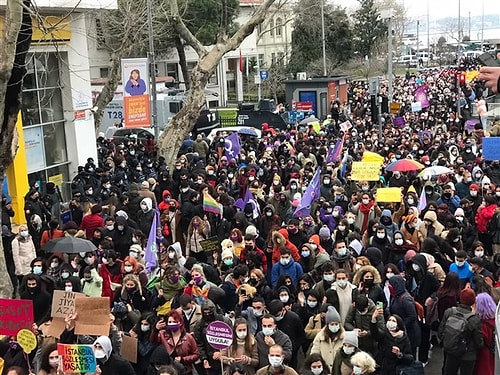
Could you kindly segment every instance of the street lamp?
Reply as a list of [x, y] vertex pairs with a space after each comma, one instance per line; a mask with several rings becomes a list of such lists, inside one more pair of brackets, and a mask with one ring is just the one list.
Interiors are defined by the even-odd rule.
[[392, 101], [393, 95], [393, 44], [392, 25], [392, 21], [394, 10], [392, 9], [384, 9], [380, 11], [381, 18], [387, 20], [388, 24], [388, 69], [387, 73], [388, 77], [388, 98], [389, 106]]

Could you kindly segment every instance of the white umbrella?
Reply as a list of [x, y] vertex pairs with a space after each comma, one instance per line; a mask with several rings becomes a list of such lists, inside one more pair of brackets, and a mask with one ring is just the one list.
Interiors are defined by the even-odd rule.
[[438, 176], [442, 174], [445, 174], [454, 173], [450, 168], [442, 166], [432, 166], [422, 170], [418, 175], [418, 177], [427, 177]]
[[299, 125], [308, 125], [310, 123], [317, 121], [319, 121], [319, 119], [314, 116], [309, 116], [300, 121]]

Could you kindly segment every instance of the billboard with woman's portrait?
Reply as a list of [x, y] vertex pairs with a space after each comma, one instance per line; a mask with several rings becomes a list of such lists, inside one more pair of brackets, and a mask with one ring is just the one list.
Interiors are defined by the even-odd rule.
[[147, 58], [136, 58], [134, 59], [122, 59], [121, 63], [122, 67], [122, 72], [124, 116], [124, 121], [125, 127], [147, 127], [151, 126], [149, 75], [148, 62]]

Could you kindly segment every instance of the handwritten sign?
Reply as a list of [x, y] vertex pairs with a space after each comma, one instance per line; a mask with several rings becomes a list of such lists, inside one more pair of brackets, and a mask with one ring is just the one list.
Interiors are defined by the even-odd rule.
[[355, 181], [378, 181], [380, 177], [380, 162], [353, 162], [352, 164], [351, 179]]
[[57, 344], [58, 352], [62, 359], [62, 371], [65, 373], [86, 373], [90, 372], [92, 373], [96, 371], [96, 359], [91, 345], [73, 345]]
[[207, 326], [206, 333], [206, 337], [208, 342], [211, 347], [217, 350], [222, 350], [228, 348], [232, 344], [233, 338], [233, 332], [231, 327], [227, 323], [220, 321], [214, 321]]
[[125, 335], [123, 335], [122, 338], [121, 352], [121, 356], [128, 361], [133, 363], [137, 363], [137, 358], [138, 340], [135, 338]]
[[398, 187], [394, 187], [390, 188], [378, 188], [377, 191], [376, 201], [379, 202], [401, 202], [401, 189]]
[[17, 337], [17, 341], [25, 353], [29, 354], [30, 353], [36, 348], [37, 344], [37, 342], [35, 334], [31, 331], [27, 329], [22, 329], [18, 332]]
[[0, 299], [0, 335], [16, 336], [19, 330], [25, 328], [30, 330], [34, 321], [33, 308], [33, 304], [31, 300]]
[[75, 334], [80, 335], [93, 335], [98, 336], [105, 335], [109, 335], [110, 325], [110, 305], [108, 297], [77, 297], [75, 301], [75, 310], [77, 313], [77, 317], [75, 321]]
[[69, 292], [58, 290], [53, 291], [53, 299], [51, 311], [51, 316], [54, 318], [65, 318], [69, 314], [74, 314], [75, 310], [75, 300], [77, 296], [83, 297], [84, 295], [80, 293], [73, 292]]
[[200, 244], [204, 252], [217, 252], [221, 251], [221, 246], [217, 236], [213, 236], [205, 240], [200, 241]]
[[412, 112], [418, 112], [422, 111], [422, 103], [420, 102], [415, 102], [411, 103], [411, 108]]

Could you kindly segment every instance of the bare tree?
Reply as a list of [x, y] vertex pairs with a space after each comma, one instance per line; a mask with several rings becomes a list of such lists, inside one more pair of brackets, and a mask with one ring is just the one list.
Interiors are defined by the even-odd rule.
[[[26, 69], [26, 56], [31, 43], [32, 33], [32, 24], [29, 0], [7, 0], [5, 15], [0, 43], [0, 122], [2, 126], [0, 130], [0, 187], [3, 183], [3, 179], [7, 168], [12, 162], [16, 154], [18, 139], [18, 135], [16, 131], [16, 124], [21, 105], [22, 82]], [[0, 297], [10, 298], [14, 292], [7, 270], [2, 242], [0, 242], [0, 274], [4, 275], [0, 279]]]
[[169, 17], [176, 31], [183, 40], [195, 50], [199, 57], [198, 62], [193, 69], [190, 76], [190, 83], [191, 87], [181, 110], [174, 116], [166, 130], [159, 139], [160, 154], [165, 157], [168, 164], [172, 167], [182, 143], [193, 127], [205, 102], [204, 90], [210, 78], [214, 73], [217, 66], [227, 52], [237, 49], [246, 37], [250, 35], [258, 25], [264, 21], [270, 8], [276, 0], [265, 0], [262, 4], [255, 8], [255, 11], [248, 21], [243, 24], [232, 36], [228, 36], [223, 30], [219, 31], [216, 44], [210, 47], [205, 47], [188, 28], [180, 15], [177, 0], [170, 0]]

